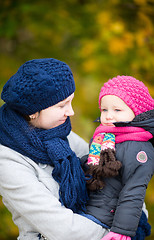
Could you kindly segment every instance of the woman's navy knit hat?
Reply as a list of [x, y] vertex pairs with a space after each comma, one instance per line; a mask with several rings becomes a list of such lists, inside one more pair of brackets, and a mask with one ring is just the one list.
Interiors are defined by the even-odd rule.
[[75, 90], [75, 84], [72, 72], [68, 65], [65, 63], [56, 59], [50, 58], [46, 58], [42, 59], [36, 59], [28, 61], [21, 66], [18, 70], [16, 74], [11, 77], [4, 86], [1, 96], [2, 100], [10, 107], [18, 111], [23, 114], [28, 115], [32, 114], [39, 111], [54, 105], [63, 100], [73, 93]]

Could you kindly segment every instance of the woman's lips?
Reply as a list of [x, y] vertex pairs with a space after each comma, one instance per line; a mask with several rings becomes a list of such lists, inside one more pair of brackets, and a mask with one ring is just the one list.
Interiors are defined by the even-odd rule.
[[61, 120], [59, 121], [61, 122], [65, 122], [67, 120], [65, 119]]

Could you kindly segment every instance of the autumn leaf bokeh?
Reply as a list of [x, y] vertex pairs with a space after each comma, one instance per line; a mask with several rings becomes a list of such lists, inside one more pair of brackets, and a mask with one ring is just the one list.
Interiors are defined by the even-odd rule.
[[[35, 0], [31, 1], [27, 0], [7, 0], [1, 2], [0, 19], [0, 92], [4, 84], [17, 70], [19, 66], [29, 59], [51, 57], [64, 61], [69, 64], [73, 72], [76, 83], [76, 90], [73, 105], [75, 111], [75, 115], [72, 119], [73, 130], [86, 140], [89, 141], [95, 128], [97, 123], [92, 122], [99, 116], [98, 99], [98, 94], [103, 83], [109, 79], [117, 75], [131, 75], [142, 81], [147, 85], [152, 96], [154, 97], [154, 4], [154, 0], [114, 0], [104, 1], [98, 0], [94, 1], [90, 0], [59, 0], [55, 1], [41, 0]], [[16, 239], [18, 232], [11, 220], [11, 216], [1, 202], [0, 209], [1, 218], [0, 225], [0, 240], [11, 240]], [[146, 201], [149, 212], [149, 220], [152, 226], [152, 236], [148, 239], [154, 239], [154, 180], [152, 180], [147, 190]], [[1, 99], [0, 104], [4, 104]]]

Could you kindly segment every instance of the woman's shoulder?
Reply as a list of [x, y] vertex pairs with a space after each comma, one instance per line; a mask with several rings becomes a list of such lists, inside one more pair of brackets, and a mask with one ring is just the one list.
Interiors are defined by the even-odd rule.
[[12, 168], [15, 163], [20, 163], [20, 165], [24, 165], [33, 167], [34, 169], [34, 165], [38, 165], [36, 163], [26, 156], [8, 147], [1, 144], [0, 145], [0, 168], [2, 165], [3, 169], [6, 165], [6, 167], [11, 166]]
[[69, 135], [68, 134], [68, 139], [70, 146], [73, 152], [74, 151], [76, 153], [77, 157], [82, 157], [84, 155], [88, 154], [89, 150], [89, 144], [82, 138], [78, 135], [72, 131], [71, 131]]
[[5, 168], [8, 169], [8, 165], [12, 172], [15, 168], [16, 169], [20, 170], [25, 168], [25, 167], [30, 169], [37, 175], [39, 175], [43, 173], [46, 174], [51, 175], [53, 168], [52, 166], [45, 164], [37, 163], [28, 157], [12, 149], [1, 144], [0, 145], [0, 172], [2, 169], [2, 172]]
[[23, 156], [21, 154], [14, 150], [8, 147], [1, 144], [0, 145], [0, 159], [4, 158], [2, 157], [8, 158], [6, 157], [11, 158], [19, 156]]

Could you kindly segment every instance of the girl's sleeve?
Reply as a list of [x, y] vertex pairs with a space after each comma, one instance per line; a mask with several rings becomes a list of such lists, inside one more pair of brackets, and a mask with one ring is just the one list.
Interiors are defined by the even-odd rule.
[[153, 175], [154, 171], [154, 150], [151, 144], [147, 142], [142, 143], [142, 142], [130, 142], [126, 145], [122, 145], [123, 147], [121, 150], [120, 155], [122, 154], [124, 159], [123, 160], [123, 165], [121, 173], [122, 175], [122, 184], [123, 186], [119, 196], [119, 198], [114, 216], [113, 225], [112, 223], [111, 231], [125, 235], [131, 236], [135, 236], [136, 231], [138, 226], [142, 211], [142, 207], [143, 205], [147, 187], [149, 182]]
[[[80, 240], [78, 239], [87, 240], [97, 240], [101, 239], [103, 235], [101, 226], [98, 225], [91, 221], [86, 218], [74, 213], [70, 210], [61, 205], [56, 195], [55, 190], [51, 191], [40, 181], [35, 169], [30, 162], [26, 161], [26, 157], [23, 156], [12, 150], [4, 146], [0, 146], [0, 194], [4, 197], [5, 201], [9, 203], [9, 210], [15, 211], [21, 220], [31, 226], [34, 232], [37, 232], [41, 234], [49, 240]], [[55, 189], [55, 181], [51, 182], [53, 184], [52, 188]]]

